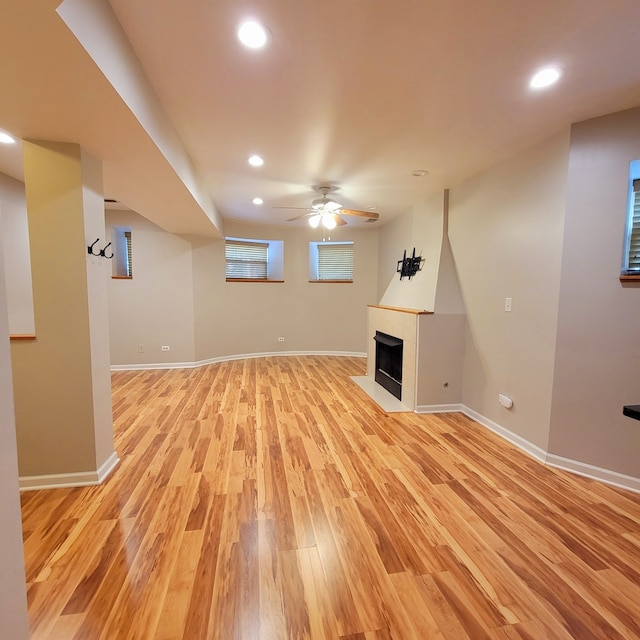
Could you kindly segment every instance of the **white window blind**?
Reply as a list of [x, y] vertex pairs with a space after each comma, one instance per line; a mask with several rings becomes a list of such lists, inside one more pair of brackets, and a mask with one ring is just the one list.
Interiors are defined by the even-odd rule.
[[245, 279], [266, 280], [268, 277], [268, 243], [233, 240], [226, 240], [225, 247], [226, 269], [226, 279]]
[[633, 199], [630, 216], [628, 231], [628, 244], [625, 268], [626, 272], [630, 275], [640, 274], [640, 178], [633, 181]]
[[318, 274], [318, 280], [345, 280], [349, 281], [353, 280], [353, 243], [317, 244], [318, 258], [318, 262], [317, 266]]
[[126, 275], [132, 278], [132, 240], [131, 231], [125, 231], [124, 233], [126, 252]]

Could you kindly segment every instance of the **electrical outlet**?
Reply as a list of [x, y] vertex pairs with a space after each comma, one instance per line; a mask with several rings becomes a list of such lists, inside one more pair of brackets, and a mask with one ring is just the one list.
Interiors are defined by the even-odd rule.
[[279, 337], [278, 340], [278, 342], [284, 342], [285, 340], [285, 338], [283, 337]]
[[144, 345], [140, 344], [138, 348], [138, 352], [140, 353], [144, 353]]
[[508, 409], [511, 409], [513, 405], [513, 400], [508, 396], [504, 394], [499, 394], [498, 397], [499, 403], [503, 406]]
[[170, 350], [170, 346], [165, 346], [167, 345], [161, 347], [162, 352], [163, 351], [168, 351]]

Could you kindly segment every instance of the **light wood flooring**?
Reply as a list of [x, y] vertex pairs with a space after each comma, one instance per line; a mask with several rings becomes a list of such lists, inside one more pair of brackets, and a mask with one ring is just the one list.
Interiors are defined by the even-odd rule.
[[461, 414], [384, 413], [349, 377], [365, 373], [364, 359], [337, 357], [273, 357], [229, 362], [188, 370], [121, 372], [113, 374], [113, 403], [119, 466], [103, 486], [28, 492], [22, 495], [27, 582], [32, 638], [52, 640], [220, 639], [225, 640], [403, 640], [640, 639], [640, 496], [545, 467]]

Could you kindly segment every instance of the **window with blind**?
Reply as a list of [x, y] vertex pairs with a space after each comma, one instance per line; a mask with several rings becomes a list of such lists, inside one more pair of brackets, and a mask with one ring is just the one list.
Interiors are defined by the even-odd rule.
[[131, 231], [125, 231], [124, 233], [126, 254], [126, 274], [129, 278], [133, 276], [132, 269], [132, 240]]
[[634, 179], [632, 183], [632, 196], [630, 200], [629, 214], [627, 227], [623, 268], [623, 275], [635, 275], [640, 276], [640, 179]]
[[112, 278], [117, 279], [131, 279], [133, 276], [132, 263], [132, 256], [133, 252], [132, 243], [132, 233], [130, 228], [126, 227], [113, 227], [111, 230], [111, 240], [113, 249], [112, 270]]
[[282, 241], [272, 241], [252, 239], [234, 238], [227, 237], [225, 241], [225, 275], [227, 281], [257, 281], [282, 282]]
[[312, 242], [310, 245], [310, 280], [316, 282], [353, 282], [353, 242]]

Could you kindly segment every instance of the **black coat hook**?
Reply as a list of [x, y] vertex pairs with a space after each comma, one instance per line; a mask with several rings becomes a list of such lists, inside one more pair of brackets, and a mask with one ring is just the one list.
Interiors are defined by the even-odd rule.
[[106, 250], [112, 243], [110, 242], [102, 249], [97, 253], [93, 250], [94, 246], [98, 243], [100, 239], [98, 237], [92, 244], [87, 247], [89, 255], [103, 257], [110, 259], [114, 257], [113, 250], [110, 255], [106, 255]]
[[113, 257], [113, 252], [112, 250], [111, 255], [106, 256], [106, 250], [111, 244], [111, 242], [110, 242], [100, 251], [99, 255], [108, 259], [114, 258]]

